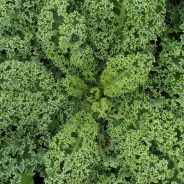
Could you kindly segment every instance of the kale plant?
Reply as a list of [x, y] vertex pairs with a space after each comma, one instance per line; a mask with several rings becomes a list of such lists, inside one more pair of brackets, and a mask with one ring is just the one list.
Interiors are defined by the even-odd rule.
[[136, 184], [184, 184], [184, 59], [184, 0], [60, 0], [0, 0], [0, 139], [0, 184]]

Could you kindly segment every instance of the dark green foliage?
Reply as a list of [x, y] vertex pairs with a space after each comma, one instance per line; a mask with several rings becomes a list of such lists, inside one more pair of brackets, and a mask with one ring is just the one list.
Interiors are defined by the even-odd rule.
[[0, 0], [0, 139], [0, 184], [25, 184], [37, 180], [41, 184], [68, 184], [169, 184], [180, 184], [184, 183], [184, 81], [184, 4], [182, 0], [46, 0], [32, 1], [28, 0]]
[[[8, 184], [9, 178], [20, 179], [18, 177], [20, 173], [25, 172], [31, 175], [38, 164], [42, 163], [42, 157], [47, 147], [48, 142], [55, 131], [54, 129], [62, 123], [63, 119], [62, 104], [65, 100], [65, 98], [62, 94], [62, 89], [54, 80], [50, 72], [48, 72], [45, 68], [35, 61], [25, 63], [12, 60], [14, 61], [7, 61], [0, 64], [0, 102], [1, 106], [0, 111], [0, 132], [1, 138], [0, 142], [1, 146], [0, 155], [0, 165], [1, 169], [0, 176], [0, 180]], [[57, 115], [57, 119], [53, 118]]]
[[0, 58], [1, 60], [10, 59], [26, 59], [32, 57], [37, 57], [41, 54], [40, 50], [40, 46], [36, 42], [35, 36], [36, 26], [37, 17], [40, 11], [41, 5], [44, 3], [40, 0], [35, 1], [27, 0], [0, 0], [0, 38], [1, 36], [0, 43]]
[[[177, 101], [173, 99], [172, 101], [168, 100], [163, 97], [150, 101], [144, 94], [144, 96], [134, 92], [133, 94], [121, 102], [116, 103], [118, 108], [117, 115], [113, 114], [111, 122], [109, 125], [109, 130], [113, 148], [111, 148], [119, 160], [117, 168], [121, 168], [125, 167], [127, 170], [127, 176], [131, 183], [158, 183], [161, 181], [166, 182], [181, 181], [178, 183], [184, 183], [184, 178], [182, 177], [183, 167], [180, 165], [183, 159], [181, 155], [183, 152], [183, 148], [182, 144], [183, 140], [182, 136], [183, 132], [183, 118], [181, 115], [181, 106], [177, 105]], [[118, 175], [123, 170], [118, 169]]]

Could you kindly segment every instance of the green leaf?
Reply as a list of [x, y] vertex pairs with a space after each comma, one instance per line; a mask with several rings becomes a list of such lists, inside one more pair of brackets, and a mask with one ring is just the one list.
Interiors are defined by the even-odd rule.
[[19, 184], [34, 184], [33, 177], [28, 175], [24, 175], [26, 174], [22, 175], [21, 183]]

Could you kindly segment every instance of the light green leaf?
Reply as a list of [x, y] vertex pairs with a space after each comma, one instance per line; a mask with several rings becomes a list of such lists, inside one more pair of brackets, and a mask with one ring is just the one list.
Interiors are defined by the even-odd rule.
[[28, 175], [24, 175], [26, 174], [22, 175], [21, 183], [19, 184], [34, 184], [33, 177]]

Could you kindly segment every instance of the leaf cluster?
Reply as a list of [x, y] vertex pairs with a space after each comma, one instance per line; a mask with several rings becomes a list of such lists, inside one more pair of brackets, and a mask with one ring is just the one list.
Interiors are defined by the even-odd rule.
[[94, 184], [141, 184], [164, 183], [179, 184], [184, 183], [184, 120], [183, 116], [184, 104], [184, 15], [184, 4], [182, 0], [92, 0], [40, 0], [36, 1], [26, 0], [0, 0], [0, 139], [0, 184], [17, 184], [27, 182], [33, 183], [33, 176], [41, 176], [45, 184]]

